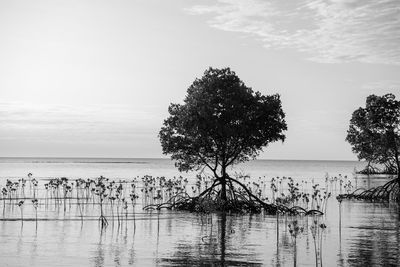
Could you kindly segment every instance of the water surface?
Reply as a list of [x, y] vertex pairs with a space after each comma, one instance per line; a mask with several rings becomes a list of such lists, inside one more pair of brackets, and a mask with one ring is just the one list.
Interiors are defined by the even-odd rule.
[[[399, 210], [397, 205], [385, 203], [372, 203], [357, 201], [343, 201], [341, 205], [332, 196], [327, 205], [327, 213], [322, 217], [286, 216], [257, 215], [201, 214], [165, 210], [157, 211], [143, 211], [140, 202], [134, 208], [130, 206], [119, 220], [111, 215], [110, 207], [106, 207], [106, 215], [109, 222], [108, 227], [102, 230], [98, 221], [100, 211], [98, 205], [87, 204], [82, 221], [78, 207], [74, 201], [68, 202], [64, 211], [64, 205], [56, 205], [52, 202], [40, 201], [36, 223], [34, 207], [27, 200], [23, 207], [23, 222], [19, 206], [6, 204], [0, 222], [0, 252], [1, 266], [198, 266], [203, 264], [230, 266], [252, 265], [257, 266], [293, 266], [295, 260], [298, 266], [315, 266], [315, 254], [314, 239], [310, 228], [314, 220], [326, 224], [327, 228], [320, 233], [322, 260], [323, 266], [400, 266], [399, 252]], [[108, 176], [128, 179], [137, 173], [147, 170], [147, 174], [159, 175], [163, 172], [176, 175], [175, 170], [170, 162], [136, 159], [126, 163], [114, 158], [112, 163], [94, 162], [94, 159], [47, 160], [7, 161], [3, 159], [1, 163], [0, 176], [0, 185], [4, 187], [5, 179], [12, 177], [26, 176], [26, 172], [39, 173], [39, 185], [43, 185], [45, 177], [58, 176], [89, 177], [97, 171], [102, 173], [107, 172]], [[291, 176], [300, 183], [309, 177], [307, 186], [311, 186], [311, 180], [324, 186], [326, 171], [329, 176], [348, 175], [347, 180], [351, 180], [353, 185], [366, 188], [382, 184], [387, 181], [387, 177], [352, 177], [352, 171], [362, 165], [356, 162], [310, 162], [267, 161], [250, 163], [240, 171], [245, 171], [253, 176], [255, 180], [264, 179], [268, 184], [273, 174]], [[296, 237], [296, 245], [289, 231], [289, 226], [295, 219], [305, 230]], [[333, 180], [327, 184], [334, 194], [346, 190]], [[338, 215], [341, 208], [341, 219]], [[2, 209], [4, 203], [0, 202]]]

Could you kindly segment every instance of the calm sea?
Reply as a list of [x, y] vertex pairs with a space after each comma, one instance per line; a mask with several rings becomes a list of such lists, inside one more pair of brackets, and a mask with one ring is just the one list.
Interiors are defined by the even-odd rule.
[[[167, 159], [131, 158], [0, 158], [0, 179], [9, 178], [17, 178], [26, 177], [27, 173], [32, 173], [34, 177], [41, 179], [57, 177], [82, 178], [93, 178], [103, 176], [114, 179], [130, 179], [137, 176], [149, 175], [156, 176], [164, 176], [168, 178], [181, 175], [189, 178], [194, 176], [199, 172], [180, 173], [171, 160]], [[298, 160], [254, 160], [236, 166], [229, 171], [233, 174], [238, 173], [248, 175], [255, 178], [262, 177], [270, 178], [278, 176], [287, 176], [300, 179], [323, 179], [327, 173], [331, 176], [335, 176], [339, 174], [351, 176], [355, 169], [361, 170], [365, 165], [365, 162], [351, 161], [332, 161]]]
[[[129, 205], [127, 209], [122, 223], [115, 216], [118, 210], [109, 205], [105, 209], [105, 215], [110, 223], [106, 229], [100, 228], [98, 220], [100, 212], [99, 205], [83, 201], [83, 212], [72, 199], [63, 204], [51, 199], [40, 199], [36, 211], [29, 198], [21, 207], [7, 198], [0, 201], [0, 266], [61, 266], [266, 266], [316, 266], [316, 248], [321, 259], [317, 266], [400, 266], [400, 231], [399, 208], [396, 203], [382, 203], [351, 200], [345, 200], [340, 206], [335, 197], [338, 192], [340, 183], [331, 179], [332, 197], [328, 199], [326, 214], [318, 217], [254, 214], [200, 214], [170, 210], [144, 211], [140, 205], [134, 206]], [[196, 173], [180, 174], [169, 159], [48, 158], [0, 158], [0, 186], [4, 186], [5, 180], [25, 177], [29, 172], [39, 179], [39, 186], [44, 194], [42, 179], [53, 177], [94, 178], [102, 175], [112, 179], [128, 179], [145, 175], [173, 177], [179, 175], [193, 177]], [[265, 177], [268, 183], [273, 176], [289, 176], [297, 180], [312, 180], [323, 185], [327, 174], [332, 177], [341, 174], [358, 187], [369, 188], [386, 182], [388, 177], [353, 176], [354, 169], [363, 169], [365, 163], [353, 161], [319, 161], [255, 160], [235, 167], [230, 173], [246, 174], [256, 179]], [[326, 224], [326, 229], [314, 235], [311, 225], [316, 221]], [[303, 229], [294, 240], [289, 227], [295, 221]], [[27, 185], [26, 194], [31, 189]]]

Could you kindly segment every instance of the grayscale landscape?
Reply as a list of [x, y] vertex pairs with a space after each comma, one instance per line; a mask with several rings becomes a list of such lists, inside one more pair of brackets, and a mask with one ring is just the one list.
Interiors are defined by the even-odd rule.
[[0, 266], [330, 266], [400, 266], [400, 210], [400, 2], [396, 0], [375, 1], [365, 0], [233, 0], [63, 1], [0, 1]]

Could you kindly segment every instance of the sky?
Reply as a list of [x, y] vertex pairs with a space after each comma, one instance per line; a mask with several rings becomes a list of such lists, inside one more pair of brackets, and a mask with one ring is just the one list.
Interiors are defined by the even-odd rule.
[[127, 157], [156, 158], [163, 157], [158, 135], [170, 103], [182, 103], [187, 89], [196, 78], [200, 78], [208, 67], [220, 68], [229, 67], [251, 88], [264, 94], [280, 94], [288, 126], [285, 143], [271, 143], [258, 158], [267, 159], [357, 160], [345, 138], [352, 112], [364, 104], [367, 95], [393, 93], [400, 98], [400, 0], [291, 0], [222, 0], [214, 1], [172, 0], [57, 1], [0, 0], [0, 157]]

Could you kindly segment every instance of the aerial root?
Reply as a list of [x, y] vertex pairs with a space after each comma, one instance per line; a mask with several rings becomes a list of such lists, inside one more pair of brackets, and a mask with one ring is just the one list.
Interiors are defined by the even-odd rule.
[[[316, 210], [307, 210], [299, 206], [288, 207], [281, 204], [277, 204], [267, 203], [256, 196], [244, 185], [240, 182], [230, 177], [227, 177], [228, 184], [227, 191], [227, 200], [221, 200], [220, 190], [216, 190], [216, 187], [221, 184], [216, 181], [212, 184], [212, 186], [206, 189], [197, 196], [193, 197], [190, 196], [186, 193], [180, 193], [172, 197], [166, 202], [159, 204], [154, 204], [148, 205], [143, 208], [145, 210], [152, 210], [169, 209], [184, 210], [192, 212], [201, 212], [206, 213], [218, 211], [222, 211], [236, 213], [260, 213], [263, 211], [267, 214], [276, 215], [274, 214], [305, 215], [322, 215], [323, 212]], [[238, 185], [238, 189], [233, 186], [234, 183]]]
[[386, 201], [393, 200], [398, 201], [400, 200], [399, 195], [399, 184], [397, 179], [393, 179], [385, 184], [384, 185], [369, 189], [368, 190], [359, 188], [351, 193], [347, 194], [342, 194], [337, 197], [339, 201], [343, 199], [356, 199], [365, 200], [382, 201]]

